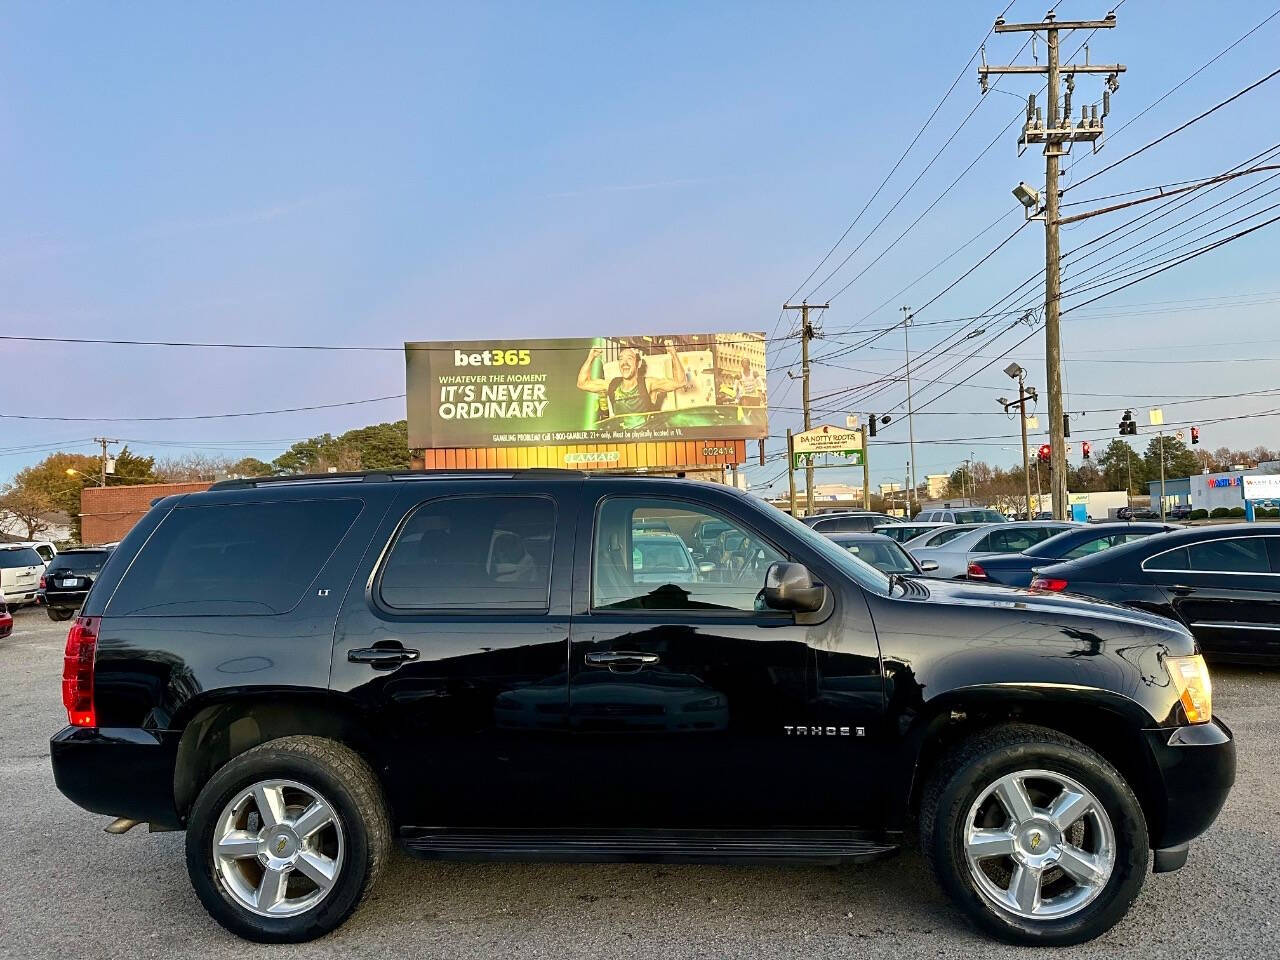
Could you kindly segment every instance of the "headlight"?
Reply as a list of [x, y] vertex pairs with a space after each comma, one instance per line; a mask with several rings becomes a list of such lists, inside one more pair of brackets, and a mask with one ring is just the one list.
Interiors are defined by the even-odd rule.
[[1169, 657], [1164, 661], [1186, 716], [1189, 724], [1209, 723], [1212, 715], [1212, 684], [1207, 667], [1201, 654], [1183, 657]]

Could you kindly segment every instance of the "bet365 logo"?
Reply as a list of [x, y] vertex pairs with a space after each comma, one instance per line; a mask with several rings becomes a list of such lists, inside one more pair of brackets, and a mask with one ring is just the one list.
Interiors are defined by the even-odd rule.
[[454, 349], [454, 366], [522, 366], [531, 364], [531, 352], [527, 349], [496, 349], [473, 352], [467, 352]]

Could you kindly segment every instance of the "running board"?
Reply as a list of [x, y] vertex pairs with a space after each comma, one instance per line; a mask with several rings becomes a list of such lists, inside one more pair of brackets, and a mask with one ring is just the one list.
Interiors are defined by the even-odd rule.
[[406, 827], [400, 831], [401, 842], [410, 854], [431, 859], [487, 861], [627, 862], [810, 863], [833, 864], [869, 860], [897, 851], [901, 835], [845, 830], [752, 831], [746, 830], [703, 831], [695, 830], [579, 831], [522, 831], [462, 830]]

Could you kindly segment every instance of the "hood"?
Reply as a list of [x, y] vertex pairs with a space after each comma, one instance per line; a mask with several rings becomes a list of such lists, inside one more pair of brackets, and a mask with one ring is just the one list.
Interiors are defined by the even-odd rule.
[[956, 606], [1019, 610], [1034, 614], [1054, 614], [1095, 618], [1111, 621], [1123, 621], [1144, 627], [1161, 629], [1191, 637], [1182, 625], [1163, 617], [1122, 605], [1069, 594], [1049, 593], [980, 582], [916, 578], [904, 594], [894, 594], [905, 600]]

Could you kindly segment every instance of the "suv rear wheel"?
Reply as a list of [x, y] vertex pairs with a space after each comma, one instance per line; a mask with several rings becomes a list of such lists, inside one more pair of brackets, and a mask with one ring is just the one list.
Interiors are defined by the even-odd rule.
[[1027, 725], [1007, 725], [988, 730], [961, 744], [939, 763], [922, 799], [920, 825], [923, 851], [941, 885], [978, 925], [1008, 942], [1031, 945], [1071, 945], [1091, 940], [1111, 928], [1127, 911], [1145, 880], [1149, 852], [1146, 819], [1129, 785], [1112, 765], [1084, 744], [1051, 730]]
[[235, 934], [259, 942], [302, 942], [334, 930], [350, 915], [373, 884], [390, 850], [390, 827], [380, 787], [369, 765], [356, 753], [336, 741], [306, 736], [294, 736], [266, 742], [232, 759], [213, 776], [197, 797], [189, 817], [186, 844], [188, 871], [197, 894], [212, 917]]

